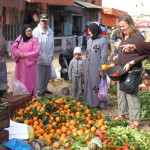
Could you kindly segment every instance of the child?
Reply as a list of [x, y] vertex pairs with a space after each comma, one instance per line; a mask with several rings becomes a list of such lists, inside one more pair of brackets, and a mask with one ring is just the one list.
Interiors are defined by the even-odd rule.
[[69, 68], [68, 74], [70, 83], [73, 83], [71, 84], [72, 90], [72, 97], [73, 99], [77, 99], [77, 91], [78, 89], [78, 93], [79, 99], [82, 99], [82, 92], [83, 76], [83, 59], [81, 57], [81, 48], [79, 47], [75, 47], [74, 51], [73, 55], [74, 53], [74, 58], [72, 59], [70, 63]]

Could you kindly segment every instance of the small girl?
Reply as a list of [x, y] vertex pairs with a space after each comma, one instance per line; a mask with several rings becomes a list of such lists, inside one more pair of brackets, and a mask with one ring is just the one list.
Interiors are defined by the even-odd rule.
[[81, 57], [81, 47], [75, 47], [74, 51], [73, 55], [74, 53], [74, 57], [71, 61], [69, 65], [69, 69], [68, 74], [69, 78], [69, 82], [73, 84], [71, 84], [72, 90], [72, 97], [73, 99], [77, 99], [77, 90], [78, 92], [79, 99], [82, 99], [82, 93], [83, 77], [83, 59]]

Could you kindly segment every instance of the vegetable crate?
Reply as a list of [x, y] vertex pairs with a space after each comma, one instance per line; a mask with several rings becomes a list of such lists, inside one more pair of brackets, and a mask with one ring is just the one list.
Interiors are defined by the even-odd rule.
[[5, 130], [1, 130], [3, 131], [0, 131], [0, 144], [9, 140], [9, 131]]
[[27, 102], [32, 100], [32, 94], [28, 94], [20, 96], [13, 96], [13, 93], [11, 92], [7, 94], [6, 94], [3, 99], [4, 102], [8, 102], [10, 104], [11, 108], [11, 113], [17, 110], [18, 109], [23, 108], [26, 104]]
[[9, 104], [8, 106], [4, 107], [6, 108], [0, 109], [0, 131], [4, 129], [5, 128], [9, 127], [10, 125], [10, 119], [11, 109], [9, 108], [11, 108]]

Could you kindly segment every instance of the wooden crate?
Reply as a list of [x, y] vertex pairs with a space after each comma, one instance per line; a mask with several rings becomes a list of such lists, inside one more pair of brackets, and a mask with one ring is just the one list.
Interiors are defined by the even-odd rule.
[[11, 112], [11, 108], [9, 104], [8, 106], [7, 106], [3, 109], [1, 109], [0, 116], [0, 131], [4, 129], [4, 128], [8, 128], [10, 125], [10, 120]]
[[13, 93], [11, 92], [9, 93], [8, 93], [5, 95], [4, 96], [2, 100], [2, 101], [7, 102], [10, 104], [11, 108], [11, 113], [18, 109], [23, 108], [26, 104], [27, 102], [32, 100], [32, 94], [28, 94], [20, 96], [13, 96]]
[[5, 142], [9, 140], [9, 131], [5, 130], [1, 130], [3, 131], [0, 131], [0, 143], [1, 143]]

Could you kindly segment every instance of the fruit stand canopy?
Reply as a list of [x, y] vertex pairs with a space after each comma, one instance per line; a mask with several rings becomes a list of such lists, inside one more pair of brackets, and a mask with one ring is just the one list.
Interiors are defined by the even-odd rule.
[[25, 7], [25, 0], [0, 0], [0, 6], [7, 7], [18, 8], [16, 9], [23, 10]]
[[104, 25], [113, 27], [117, 27], [117, 18], [123, 15], [127, 14], [128, 13], [117, 9], [111, 8], [102, 7], [103, 18], [102, 23]]
[[50, 5], [60, 5], [65, 6], [63, 5], [68, 6], [74, 6], [74, 0], [64, 0], [66, 1], [62, 0], [25, 0], [28, 2], [35, 2], [44, 3], [48, 3]]

